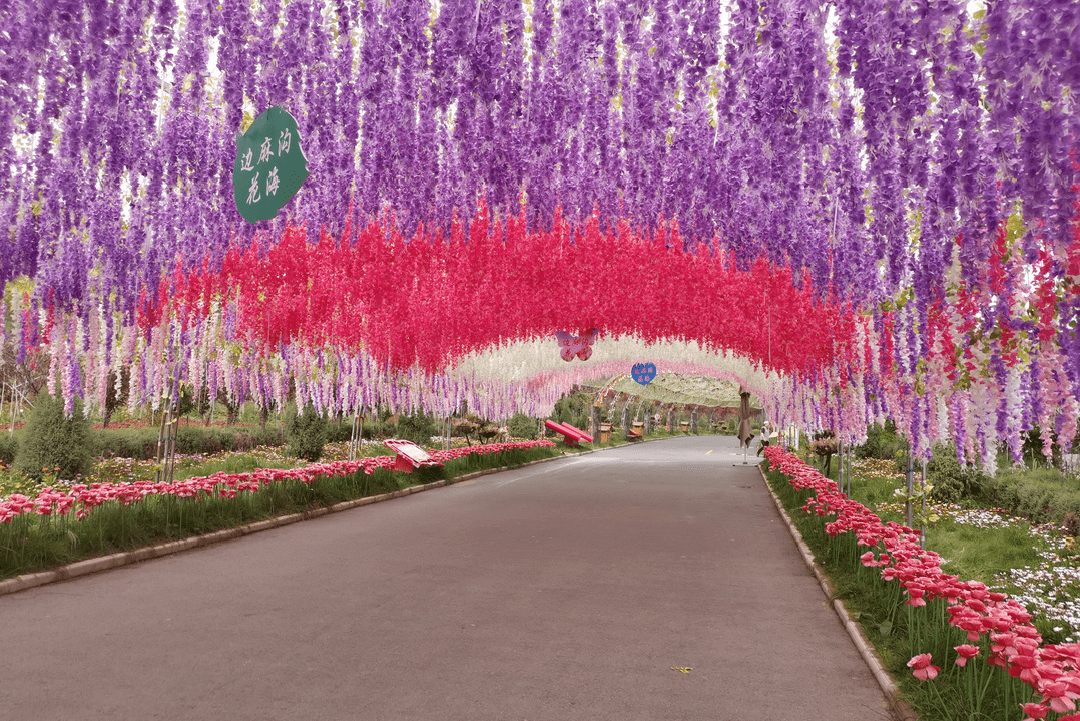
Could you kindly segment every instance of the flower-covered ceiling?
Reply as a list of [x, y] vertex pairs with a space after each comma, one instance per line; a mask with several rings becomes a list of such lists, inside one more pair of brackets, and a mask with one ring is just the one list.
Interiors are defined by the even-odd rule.
[[[955, 439], [962, 458], [991, 460], [998, 440], [1018, 455], [1021, 433], [1033, 427], [1065, 443], [1075, 434], [1080, 383], [1080, 230], [1077, 223], [1080, 51], [1078, 7], [1066, 0], [977, 3], [919, 0], [720, 2], [401, 0], [357, 6], [348, 0], [10, 1], [0, 5], [0, 210], [10, 246], [0, 257], [7, 336], [23, 361], [44, 349], [64, 396], [101, 400], [110, 369], [133, 368], [132, 404], [171, 396], [180, 383], [203, 384], [264, 402], [281, 397], [291, 377], [303, 398], [344, 410], [381, 400], [440, 412], [457, 397], [487, 398], [492, 413], [519, 407], [540, 413], [580, 370], [560, 367], [553, 333], [598, 328], [597, 361], [603, 344], [625, 338], [660, 355], [688, 349], [675, 363], [721, 366], [731, 356], [763, 376], [760, 393], [770, 414], [858, 437], [869, 421], [891, 416], [925, 455], [934, 439]], [[232, 184], [237, 134], [272, 105], [294, 115], [311, 176], [276, 218], [250, 226], [236, 209]], [[522, 380], [518, 371], [465, 374], [467, 359], [546, 341], [557, 361]]]

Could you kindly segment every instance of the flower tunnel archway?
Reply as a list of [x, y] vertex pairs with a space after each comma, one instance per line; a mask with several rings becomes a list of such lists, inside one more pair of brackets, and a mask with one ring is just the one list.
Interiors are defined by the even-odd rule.
[[[179, 383], [222, 389], [235, 399], [280, 400], [290, 384], [321, 408], [354, 408], [379, 401], [437, 411], [467, 396], [498, 416], [513, 408], [540, 414], [588, 363], [560, 364], [552, 334], [600, 329], [594, 365], [657, 360], [739, 379], [764, 400], [770, 416], [859, 438], [869, 422], [892, 417], [924, 458], [938, 438], [955, 440], [960, 458], [993, 464], [999, 442], [1018, 455], [1023, 434], [1037, 427], [1046, 445], [1071, 443], [1080, 413], [1080, 226], [1077, 222], [1080, 52], [1070, 4], [1020, 0], [993, 3], [773, 0], [767, 2], [574, 0], [526, 3], [489, 0], [397, 0], [360, 6], [336, 0], [35, 2], [14, 0], [0, 10], [7, 41], [0, 80], [0, 220], [7, 245], [0, 259], [5, 337], [19, 363], [48, 363], [51, 390], [96, 406], [121, 365], [132, 372], [132, 405], [174, 397]], [[240, 134], [270, 107], [291, 112], [310, 176], [277, 217], [251, 224], [241, 216], [233, 183]], [[274, 177], [280, 143], [243, 162]], [[521, 371], [502, 362], [522, 353]]]
[[[491, 221], [481, 203], [465, 240], [460, 223], [449, 238], [402, 235], [375, 222], [336, 238], [325, 231], [312, 243], [303, 227], [289, 226], [274, 244], [236, 242], [214, 273], [206, 265], [186, 273], [181, 267], [160, 282], [156, 295], [142, 294], [132, 326], [114, 333], [101, 311], [87, 319], [45, 311], [41, 330], [61, 392], [103, 404], [107, 365], [124, 362], [132, 367], [131, 403], [170, 398], [180, 382], [225, 389], [232, 396], [282, 404], [292, 378], [299, 397], [322, 409], [349, 412], [381, 402], [448, 415], [466, 399], [472, 409], [502, 419], [516, 410], [543, 416], [564, 391], [588, 378], [626, 372], [632, 364], [651, 359], [663, 370], [708, 375], [737, 382], [761, 398], [770, 417], [813, 427], [830, 426], [855, 439], [874, 421], [891, 416], [923, 452], [936, 439], [955, 438], [968, 458], [988, 457], [997, 438], [1010, 439], [1038, 422], [1064, 436], [1075, 432], [1074, 403], [1063, 367], [1041, 361], [1066, 358], [1052, 341], [1014, 335], [997, 322], [987, 334], [974, 324], [981, 313], [963, 285], [931, 305], [922, 331], [912, 303], [879, 304], [871, 312], [837, 302], [789, 269], [760, 259], [742, 270], [724, 251], [702, 244], [686, 250], [679, 248], [677, 223], [663, 224], [652, 235], [635, 231], [626, 223], [602, 233], [595, 218], [578, 227], [557, 223], [550, 232], [524, 232], [514, 219]], [[555, 332], [600, 330], [589, 361], [561, 359]], [[1038, 392], [1040, 401], [1013, 419], [1002, 414], [1020, 408], [1024, 390]], [[1040, 289], [1035, 285], [1021, 301], [1037, 305]], [[20, 308], [30, 334], [34, 326], [28, 309]], [[990, 361], [1002, 374], [978, 373]], [[1053, 318], [1043, 317], [1046, 333], [1054, 328]]]

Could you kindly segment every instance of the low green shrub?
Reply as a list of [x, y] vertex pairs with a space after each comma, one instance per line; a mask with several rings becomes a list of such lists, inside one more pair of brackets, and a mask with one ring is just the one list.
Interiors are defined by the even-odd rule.
[[[353, 428], [353, 419], [350, 415], [345, 417], [329, 419], [327, 424], [326, 433], [326, 443], [347, 443], [352, 440]], [[375, 420], [373, 416], [369, 416], [364, 419], [362, 437], [366, 439], [372, 439], [375, 435]]]
[[13, 434], [0, 432], [0, 461], [6, 466], [11, 466], [14, 462], [18, 446], [18, 437]]
[[970, 464], [965, 468], [961, 468], [956, 456], [956, 448], [952, 445], [936, 444], [933, 450], [933, 456], [927, 466], [927, 479], [932, 487], [931, 496], [937, 500], [949, 502], [958, 502], [965, 498], [977, 498], [984, 496], [984, 487], [987, 476], [981, 469]]
[[907, 451], [908, 445], [906, 439], [897, 432], [893, 420], [887, 420], [883, 426], [875, 424], [867, 428], [867, 441], [862, 445], [855, 449], [854, 454], [856, 458], [866, 458], [895, 459]]
[[438, 432], [438, 425], [434, 418], [428, 416], [421, 411], [411, 415], [400, 415], [397, 422], [396, 434], [398, 438], [411, 441], [422, 447], [431, 446], [431, 437]]
[[36, 397], [20, 439], [14, 461], [14, 469], [28, 477], [36, 480], [46, 476], [53, 476], [64, 479], [74, 479], [87, 474], [91, 468], [93, 452], [89, 421], [84, 417], [81, 400], [76, 399], [72, 416], [66, 417], [63, 399], [42, 392]]
[[321, 457], [327, 436], [327, 419], [310, 404], [306, 405], [301, 413], [294, 404], [290, 404], [286, 412], [286, 452], [291, 456], [315, 462]]
[[[186, 455], [208, 455], [224, 451], [249, 450], [257, 446], [281, 446], [284, 442], [282, 426], [268, 424], [265, 429], [257, 427], [181, 425], [177, 430], [176, 453]], [[91, 434], [94, 445], [99, 455], [110, 457], [120, 457], [142, 459], [152, 459], [157, 457], [157, 447], [160, 430], [156, 426], [130, 429], [95, 429]]]
[[1080, 514], [1080, 483], [1054, 468], [1027, 469], [1019, 467], [1000, 470], [995, 477], [987, 477], [983, 480], [981, 498], [991, 505], [1000, 508], [1011, 514], [1028, 518], [1032, 523], [1061, 522], [1067, 513]]
[[538, 419], [519, 413], [509, 419], [507, 427], [511, 437], [520, 439], [535, 440], [537, 436], [538, 424]]
[[327, 421], [325, 432], [325, 441], [328, 443], [349, 442], [352, 438], [353, 427], [351, 418], [334, 418]]

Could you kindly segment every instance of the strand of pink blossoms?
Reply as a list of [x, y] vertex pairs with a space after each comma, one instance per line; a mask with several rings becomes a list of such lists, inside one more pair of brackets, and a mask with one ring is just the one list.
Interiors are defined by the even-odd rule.
[[[873, 511], [839, 491], [838, 484], [778, 445], [763, 449], [770, 468], [788, 476], [793, 489], [814, 491], [802, 507], [806, 512], [834, 519], [826, 522], [825, 529], [832, 538], [847, 532], [856, 533], [858, 545], [870, 548], [861, 558], [864, 567], [882, 567], [881, 578], [885, 582], [898, 581], [907, 595], [906, 603], [916, 608], [936, 599], [946, 599], [949, 624], [966, 632], [971, 645], [989, 641], [987, 661], [1028, 684], [1042, 697], [1041, 703], [1024, 705], [1028, 718], [1045, 718], [1048, 713], [1065, 714], [1076, 710], [1075, 700], [1080, 698], [1080, 644], [1042, 645], [1042, 637], [1031, 623], [1032, 616], [1022, 604], [1002, 593], [990, 591], [981, 581], [963, 581], [942, 571], [940, 555], [921, 548], [914, 530], [893, 522], [883, 522]], [[929, 654], [919, 654], [908, 663], [919, 680], [931, 680], [937, 675]], [[958, 665], [963, 665], [982, 649], [968, 645], [957, 647]], [[1059, 721], [1080, 721], [1080, 713], [1060, 717]]]
[[[67, 516], [73, 513], [77, 521], [86, 518], [94, 508], [113, 500], [127, 506], [153, 495], [193, 498], [203, 495], [233, 498], [241, 491], [256, 492], [263, 486], [286, 481], [297, 480], [309, 484], [319, 477], [337, 477], [363, 472], [371, 476], [377, 469], [393, 470], [396, 458], [388, 456], [363, 457], [355, 461], [339, 461], [289, 469], [263, 469], [242, 473], [221, 473], [169, 483], [144, 481], [112, 483], [76, 484], [66, 494], [47, 487], [32, 498], [17, 493], [0, 502], [0, 523], [10, 523], [18, 515], [35, 513], [41, 516]], [[550, 439], [492, 444], [433, 451], [428, 454], [435, 461], [443, 463], [472, 455], [488, 455], [507, 451], [556, 446]]]

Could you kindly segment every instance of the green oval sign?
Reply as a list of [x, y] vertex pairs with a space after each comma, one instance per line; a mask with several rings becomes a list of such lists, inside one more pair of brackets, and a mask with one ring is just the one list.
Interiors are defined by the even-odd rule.
[[303, 153], [296, 120], [280, 106], [273, 106], [259, 115], [244, 134], [237, 136], [237, 152], [233, 174], [234, 196], [236, 206], [241, 215], [251, 224], [273, 218], [285, 204], [289, 202], [309, 175], [306, 158]]

